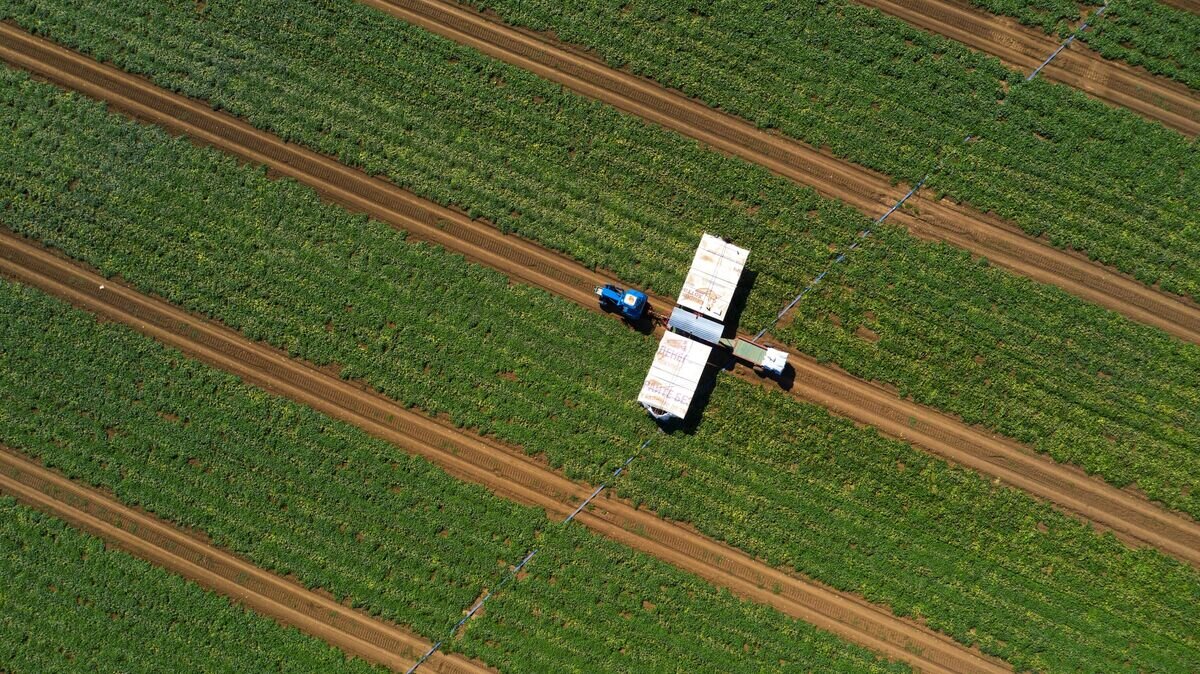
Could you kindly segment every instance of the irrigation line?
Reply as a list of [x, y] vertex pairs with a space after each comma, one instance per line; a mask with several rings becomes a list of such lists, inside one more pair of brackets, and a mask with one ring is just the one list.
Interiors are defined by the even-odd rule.
[[1107, 1], [1074, 32], [1040, 65], [1024, 80], [1027, 82], [1035, 78], [1040, 72], [1044, 68], [1076, 39], [1081, 33], [1087, 29], [1092, 21], [1099, 17], [1106, 11], [1108, 5]]
[[[790, 302], [782, 309], [770, 323], [755, 335], [755, 341], [761, 340], [767, 332], [775, 327], [782, 318], [788, 313], [832, 271], [833, 267], [845, 261], [848, 252], [854, 250], [882, 223], [897, 210], [925, 184], [928, 179], [941, 171], [944, 161], [944, 152], [939, 152], [940, 157], [936, 166], [922, 177], [913, 188], [893, 205], [882, 215], [874, 221], [871, 227], [859, 233], [857, 239], [848, 247], [847, 251], [839, 254], [826, 269], [821, 272]], [[1081, 34], [1089, 27], [1092, 22], [1106, 11], [1110, 0], [1106, 0], [1104, 4], [1090, 17], [1085, 21], [1044, 60], [1038, 67], [1025, 78], [1024, 82], [1031, 81]], [[970, 142], [976, 136], [968, 134], [960, 144]]]
[[[634, 459], [636, 455], [629, 457], [624, 463], [615, 470], [607, 482], [603, 483], [596, 488], [594, 492], [577, 507], [563, 522], [564, 525], [570, 522], [595, 498], [607, 487], [609, 483], [615, 480]], [[639, 449], [639, 452], [649, 444], [650, 440], [648, 438]]]
[[[938, 152], [940, 156], [936, 166], [925, 174], [908, 192], [873, 222], [871, 227], [860, 232], [845, 252], [841, 253], [777, 314], [773, 321], [755, 335], [755, 341], [759, 340], [820, 283], [835, 266], [845, 261], [849, 252], [856, 249], [891, 215], [898, 210], [934, 175], [942, 170], [944, 163], [944, 153]], [[516, 565], [507, 571], [495, 588], [488, 590], [450, 630], [445, 638], [436, 642], [405, 674], [412, 674], [450, 639], [454, 638], [460, 628], [481, 609], [487, 601], [512, 581], [537, 553], [538, 549], [533, 549]], [[595, 499], [602, 491], [610, 486], [651, 442], [652, 438], [644, 441], [637, 452], [614, 470], [609, 479], [600, 484], [560, 525], [567, 525]], [[1102, 15], [1109, 5], [1107, 0], [1102, 7], [1078, 28], [1026, 78], [1025, 82], [1031, 81], [1084, 31], [1088, 28], [1092, 20]], [[972, 141], [973, 135], [967, 135], [960, 143]]]
[[[768, 330], [772, 329], [805, 296], [819, 284], [832, 269], [834, 265], [841, 263], [846, 259], [846, 253], [840, 253], [829, 266], [819, 274], [788, 304], [779, 312], [771, 323], [758, 332], [755, 336], [755, 341], [760, 340]], [[874, 221], [871, 227], [860, 232], [856, 240], [848, 248], [847, 252], [854, 250], [861, 244], [862, 240], [870, 236], [876, 227], [902, 206], [926, 181], [935, 171], [931, 171], [924, 176], [913, 188], [882, 215]]]
[[[448, 632], [445, 638], [434, 643], [428, 651], [407, 670], [405, 674], [412, 674], [436, 652], [440, 649], [446, 640], [454, 638], [460, 628], [478, 612], [489, 599], [515, 578], [537, 553], [538, 549], [533, 549], [515, 566], [509, 569], [493, 589], [486, 590], [483, 595], [470, 609]], [[605, 489], [611, 486], [632, 462], [651, 442], [653, 437], [644, 441], [636, 452], [615, 469], [607, 480], [599, 485], [574, 511], [561, 522], [560, 526], [566, 526], [595, 499]]]

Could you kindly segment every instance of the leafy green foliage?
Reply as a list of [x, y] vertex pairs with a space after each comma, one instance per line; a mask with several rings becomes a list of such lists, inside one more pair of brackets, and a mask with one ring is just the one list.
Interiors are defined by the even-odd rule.
[[[677, 292], [701, 231], [716, 231], [752, 248], [751, 266], [758, 274], [742, 323], [755, 331], [867, 223], [849, 209], [743, 162], [729, 159], [352, 2], [268, 12], [255, 3], [209, 2], [204, 13], [154, 2], [46, 12], [40, 26], [54, 36], [249, 118], [291, 140], [309, 144], [442, 202], [450, 203], [669, 296]], [[806, 300], [784, 338], [863, 377], [881, 379], [915, 398], [1033, 445], [1060, 460], [1073, 462], [1121, 487], [1132, 483], [1166, 505], [1200, 516], [1200, 391], [1196, 387], [1200, 350], [1057, 291], [975, 263], [966, 254], [886, 229], [867, 256], [855, 253], [845, 279], [829, 278], [821, 299]], [[236, 198], [208, 199], [195, 195], [158, 205], [157, 193], [177, 194], [170, 160], [115, 142], [98, 154], [84, 147], [35, 160], [24, 156], [26, 142], [52, 146], [70, 141], [46, 137], [45, 122], [31, 118], [11, 139], [11, 155], [43, 164], [11, 179], [13, 193], [52, 194], [59, 202], [25, 211], [19, 199], [12, 218], [34, 236], [55, 239], [53, 219], [74, 200], [78, 221], [93, 221], [90, 248], [96, 252], [134, 245], [103, 219], [113, 217], [181, 239], [198, 236], [179, 219], [193, 209], [227, 221], [213, 246], [240, 245]], [[258, 270], [214, 255], [214, 278], [237, 278], [255, 301], [244, 305], [236, 323], [255, 337], [271, 333], [272, 312], [263, 311]], [[112, 200], [126, 182], [93, 158], [118, 155], [132, 162], [166, 162], [138, 196]], [[530, 334], [509, 342], [508, 357], [521, 360], [526, 341], [546, 339], [569, 343], [550, 357], [565, 362], [588, 342], [570, 324], [547, 335]], [[390, 259], [375, 242], [359, 251], [349, 240], [324, 245], [368, 271]], [[491, 431], [497, 418], [519, 418], [529, 401], [499, 398], [496, 416], [463, 410], [464, 422]], [[383, 306], [371, 314], [373, 331], [393, 321], [391, 342], [422, 334], [422, 324], [392, 320]], [[291, 265], [306, 263], [301, 252], [269, 261], [274, 274], [292, 276]], [[463, 346], [464, 354], [433, 355], [427, 386], [442, 389], [436, 358], [478, 358]], [[420, 319], [469, 325], [478, 310], [469, 307], [461, 315]], [[273, 216], [269, 222], [277, 236], [295, 238], [289, 219]], [[403, 288], [405, 302], [429, 303], [418, 288]], [[176, 299], [197, 297], [190, 280], [173, 290]], [[1017, 150], [986, 139], [973, 145], [1011, 154]], [[154, 248], [164, 263], [181, 253], [164, 244]], [[594, 383], [599, 390], [613, 391], [607, 368]], [[1009, 102], [1015, 125], [1030, 105]], [[960, 114], [981, 115], [981, 106], [960, 101]], [[505, 319], [485, 339], [507, 340]], [[1004, 74], [981, 60], [978, 77]], [[860, 325], [878, 334], [878, 343], [858, 337]], [[81, 192], [72, 196], [58, 194], [76, 178]], [[1034, 100], [1033, 89], [1020, 88], [1010, 97]], [[430, 398], [421, 391], [402, 394], [409, 403]], [[974, 148], [952, 164], [976, 163]], [[929, 125], [915, 117], [898, 121], [923, 129]], [[311, 317], [322, 325], [344, 312]], [[144, 221], [147, 213], [164, 214], [154, 226]], [[598, 416], [582, 428], [606, 429]], [[619, 369], [619, 356], [596, 355]], [[351, 374], [369, 370], [345, 361]], [[305, 292], [324, 293], [323, 280]], [[1075, 202], [1067, 190], [1059, 203]]]
[[1200, 643], [1183, 624], [1199, 624], [1200, 574], [1182, 564], [1164, 564], [1155, 552], [1131, 549], [1020, 493], [841, 420], [833, 420], [823, 411], [765, 391], [722, 380], [713, 394], [702, 428], [691, 441], [659, 450], [620, 491], [640, 498], [667, 517], [686, 518], [702, 530], [750, 552], [800, 570], [834, 586], [856, 592], [985, 651], [1001, 655], [1020, 671], [1137, 670], [1173, 671], [1200, 655]]
[[974, 5], [991, 13], [1016, 18], [1020, 23], [1041, 29], [1050, 34], [1067, 34], [1081, 19], [1081, 4], [1091, 10], [1099, 7], [1099, 3], [1093, 4], [1089, 2], [1078, 4], [1070, 0], [968, 0], [969, 4]]
[[1194, 90], [1200, 90], [1200, 15], [1168, 6], [1154, 0], [1116, 0], [1096, 26], [1083, 34], [1080, 39], [1107, 58], [1123, 60], [1133, 65], [1144, 67], [1151, 72], [1178, 80]]
[[261, 392], [118, 325], [106, 324], [37, 292], [0, 280], [0, 337], [7, 351], [0, 353], [0, 441], [33, 453], [72, 476], [112, 490], [123, 501], [209, 534], [214, 541], [269, 569], [326, 590], [356, 606], [407, 625], [432, 640], [442, 637], [461, 609], [534, 546], [543, 553], [510, 591], [520, 596], [533, 578], [536, 602], [519, 596], [491, 603], [452, 647], [508, 671], [702, 672], [759, 671], [905, 671], [835, 637], [765, 607], [741, 601], [695, 577], [575, 527], [565, 531], [547, 523], [543, 512], [502, 500], [481, 487], [461, 483], [425, 461], [303, 407]]
[[102, 541], [5, 497], [0, 497], [0, 637], [0, 669], [11, 673], [108, 672], [362, 672], [379, 671], [360, 660], [350, 660], [335, 648], [232, 604], [192, 583], [119, 550], [107, 549]]
[[[495, 10], [508, 21], [538, 30], [553, 30], [559, 38], [594, 50], [612, 65], [625, 67], [753, 121], [914, 184], [933, 165], [940, 149], [962, 157], [950, 170], [932, 178], [929, 186], [953, 198], [1013, 220], [1027, 232], [1119, 268], [1150, 284], [1193, 297], [1200, 296], [1200, 235], [1194, 215], [1200, 207], [1200, 166], [1195, 145], [1180, 135], [1123, 110], [1111, 108], [1067, 87], [1039, 81], [1005, 92], [1024, 77], [952, 40], [924, 33], [878, 11], [840, 0], [776, 3], [721, 0], [699, 4], [682, 0], [614, 3], [607, 0], [473, 0], [474, 5]], [[960, 141], [970, 133], [984, 140], [964, 147]]]
[[[654, 427], [633, 403], [655, 343], [614, 321], [521, 286], [434, 247], [410, 244], [388, 227], [320, 203], [310, 191], [288, 182], [270, 182], [255, 170], [103, 112], [102, 108], [18, 77], [15, 86], [35, 121], [12, 126], [26, 153], [43, 152], [39, 161], [12, 150], [3, 154], [23, 187], [5, 193], [8, 222], [94, 265], [322, 365], [337, 366], [397, 399], [514, 442], [576, 476], [596, 481]], [[618, 484], [622, 494], [773, 563], [879, 601], [1018, 665], [1040, 670], [1178, 669], [1200, 657], [1200, 575], [1152, 551], [1130, 549], [1043, 504], [784, 396], [722, 376], [696, 433], [661, 436]], [[205, 433], [196, 424], [230, 405], [229, 388], [204, 375], [199, 390], [218, 389], [220, 405], [189, 387], [157, 404], [142, 403], [157, 435], [171, 428], [148, 414], [159, 408], [192, 424], [181, 442], [220, 445], [197, 457], [224, 480], [251, 479], [236, 467], [260, 460], [294, 471], [264, 479], [290, 495], [312, 474], [344, 484], [335, 495], [285, 501], [289, 514], [318, 513], [328, 525], [303, 527], [291, 522], [278, 536], [246, 535], [279, 548], [303, 530], [305, 543], [319, 532], [350, 547], [321, 557], [371, 569], [382, 553], [356, 551], [351, 533], [377, 519], [382, 531], [367, 538], [402, 562], [395, 543], [420, 532], [389, 534], [403, 505], [386, 494], [398, 471], [375, 467], [396, 460], [396, 450], [371, 443], [378, 456], [347, 454], [355, 441], [322, 439], [341, 428], [322, 420], [315, 429], [300, 411], [272, 412], [261, 395], [244, 430], [219, 440], [237, 422], [213, 420]], [[462, 584], [443, 590], [450, 614], [467, 604], [498, 558], [513, 562], [532, 541], [517, 534], [543, 526], [534, 519], [504, 530], [512, 545], [493, 540], [476, 567], [454, 556], [474, 554], [466, 547], [435, 548], [439, 565], [463, 565]], [[67, 389], [68, 382], [109, 381], [100, 371], [59, 374], [14, 362], [0, 364], [53, 400], [90, 401], [89, 389]], [[676, 601], [640, 572], [605, 581], [615, 604], [625, 608]], [[539, 578], [502, 600], [544, 612], [565, 602], [541, 593], [566, 585]], [[88, 432], [102, 444], [80, 451], [83, 457], [113, 453], [103, 441], [103, 425], [129, 422], [138, 407], [111, 402]], [[148, 455], [167, 464], [161, 475], [203, 476], [185, 460], [201, 451], [191, 445]], [[436, 621], [403, 593], [392, 610], [428, 627]], [[331, 583], [326, 572], [297, 554], [282, 566]], [[223, 527], [199, 518], [214, 506], [186, 507], [178, 515], [220, 536]], [[20, 401], [7, 418], [39, 433], [47, 416], [31, 417]], [[169, 384], [164, 381], [114, 397], [150, 400]], [[554, 614], [559, 626], [524, 630], [550, 642], [560, 627], [577, 625]], [[337, 590], [356, 594], [376, 580], [350, 576]], [[258, 505], [253, 519], [280, 517], [278, 504]], [[51, 354], [92, 352], [50, 339]], [[265, 450], [262, 434], [283, 434], [276, 451]], [[488, 613], [507, 622], [515, 612], [495, 603]], [[579, 572], [607, 579], [608, 561]], [[55, 453], [57, 444], [30, 440], [22, 444]], [[149, 466], [143, 444], [128, 461]], [[120, 360], [112, 371], [134, 372], [134, 363]], [[78, 469], [80, 475], [102, 475], [93, 463]], [[471, 509], [462, 520], [491, 522]], [[453, 527], [448, 547], [468, 534]]]
[[[1061, 462], [1081, 466], [1118, 486], [1135, 484], [1152, 497], [1197, 516], [1200, 506], [1190, 476], [1200, 469], [1200, 403], [1200, 348], [1163, 337], [1117, 316], [1051, 292], [1030, 292], [1010, 275], [981, 264], [976, 275], [946, 274], [947, 259], [966, 267], [970, 256], [945, 246], [913, 248], [905, 252], [905, 273], [896, 273], [890, 264], [897, 252], [895, 232], [883, 232], [881, 244], [861, 251], [855, 262], [840, 269], [831, 282], [806, 298], [803, 317], [776, 331], [786, 341], [822, 360], [829, 360], [865, 378], [894, 383], [902, 395], [957, 414], [970, 424], [982, 424], [1033, 446]], [[909, 298], [901, 311], [894, 305], [897, 296]]]
[[[1155, 0], [1113, 0], [1103, 16], [1089, 23], [1089, 29], [1079, 35], [1079, 39], [1106, 58], [1144, 67], [1151, 72], [1175, 79], [1194, 89], [1200, 88], [1200, 15], [1171, 7]], [[1066, 38], [1082, 20], [1084, 10], [1090, 17], [1102, 2], [1091, 0], [1078, 4], [1069, 0], [967, 0], [971, 4], [992, 13], [1015, 18], [1023, 24], [1038, 28], [1050, 34]]]

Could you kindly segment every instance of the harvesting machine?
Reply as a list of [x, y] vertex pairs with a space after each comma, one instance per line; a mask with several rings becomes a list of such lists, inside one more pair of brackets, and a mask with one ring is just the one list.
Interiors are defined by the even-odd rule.
[[726, 338], [723, 324], [735, 294], [749, 252], [712, 235], [704, 234], [696, 253], [675, 307], [667, 323], [668, 332], [663, 336], [637, 401], [659, 422], [686, 416], [714, 347], [729, 349], [730, 355], [774, 376], [782, 375], [787, 365], [787, 353], [738, 337]]

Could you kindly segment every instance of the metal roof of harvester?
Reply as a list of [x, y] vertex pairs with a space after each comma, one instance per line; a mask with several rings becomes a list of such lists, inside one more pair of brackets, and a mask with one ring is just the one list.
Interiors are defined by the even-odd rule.
[[704, 234], [698, 248], [678, 299], [678, 304], [704, 314], [718, 321], [724, 321], [744, 268], [749, 251], [728, 243], [715, 236]]
[[711, 347], [682, 335], [668, 332], [663, 336], [637, 401], [680, 418], [685, 418], [711, 352]]
[[668, 322], [668, 326], [673, 329], [696, 338], [711, 345], [717, 345], [723, 334], [725, 328], [722, 324], [699, 315], [682, 307], [676, 306], [673, 310]]

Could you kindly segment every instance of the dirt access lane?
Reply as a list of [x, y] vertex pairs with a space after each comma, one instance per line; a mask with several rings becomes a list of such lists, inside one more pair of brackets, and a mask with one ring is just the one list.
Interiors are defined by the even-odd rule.
[[[437, 0], [360, 0], [360, 2], [565, 86], [580, 93], [764, 167], [788, 179], [812, 187], [823, 196], [844, 201], [872, 218], [880, 216], [908, 191], [904, 185], [892, 186], [888, 177], [821, 152], [800, 142], [762, 131], [749, 122], [718, 111], [652, 81], [613, 69], [597, 59], [564, 47], [540, 35], [502, 24], [456, 4]], [[994, 264], [1055, 287], [1196, 344], [1200, 342], [1200, 305], [1186, 298], [1158, 291], [1115, 269], [1096, 263], [1082, 254], [1061, 250], [1030, 237], [1011, 223], [965, 206], [926, 197], [927, 191], [918, 193], [907, 202], [914, 209], [897, 211], [889, 220], [907, 228], [913, 235], [929, 240], [943, 241], [989, 259]]]
[[[1106, 59], [1077, 40], [1059, 55], [1042, 73], [1046, 78], [1078, 89], [1110, 105], [1124, 107], [1194, 138], [1200, 133], [1200, 95], [1181, 83], [1155, 75], [1143, 69]], [[992, 15], [957, 0], [854, 0], [860, 3], [880, 10], [923, 30], [958, 41], [976, 50], [996, 57], [1009, 66], [1030, 73], [1060, 44], [1059, 40], [1006, 17]]]
[[[431, 646], [427, 641], [397, 626], [356, 611], [251, 564], [222, 549], [203, 542], [171, 524], [127, 506], [95, 490], [81, 486], [8, 447], [0, 446], [0, 490], [35, 508], [63, 520], [135, 556], [184, 577], [268, 617], [330, 643], [348, 653], [398, 671], [405, 671]], [[433, 671], [448, 674], [484, 674], [496, 671], [461, 656], [438, 654], [424, 665]]]
[[[59, 84], [103, 101], [122, 111], [254, 163], [260, 163], [313, 188], [327, 198], [502, 271], [510, 277], [560, 295], [594, 311], [598, 309], [591, 287], [612, 280], [524, 239], [505, 234], [487, 224], [423, 200], [387, 182], [343, 166], [335, 160], [280, 140], [224, 113], [215, 112], [205, 104], [163, 90], [143, 80], [0, 23], [0, 57]], [[793, 351], [790, 357], [796, 376], [790, 395], [816, 404], [958, 464], [999, 479], [1138, 544], [1147, 544], [1200, 567], [1200, 525], [1178, 514], [1169, 513], [1142, 498], [1115, 488], [1072, 467], [1061, 465], [1016, 442], [967, 425], [950, 416], [903, 399], [879, 386]], [[650, 300], [659, 311], [669, 312], [673, 302], [653, 295]], [[773, 387], [750, 371], [741, 368], [734, 373], [753, 382]]]
[[[480, 484], [505, 498], [545, 509], [548, 515], [561, 520], [591, 493], [594, 487], [573, 482], [510, 447], [467, 433], [419, 414], [355, 383], [347, 382], [228, 329], [95, 274], [5, 231], [0, 234], [0, 274], [61, 297], [84, 309], [126, 325], [198, 359], [243, 378], [247, 382], [354, 425], [409, 452], [427, 458], [457, 478]], [[767, 605], [926, 672], [1010, 672], [1006, 665], [857, 598], [759, 562], [746, 554], [613, 497], [596, 501], [576, 519], [600, 534], [679, 567], [737, 595]]]
[[1166, 5], [1179, 9], [1197, 14], [1200, 14], [1200, 1], [1194, 0], [1158, 0]]

